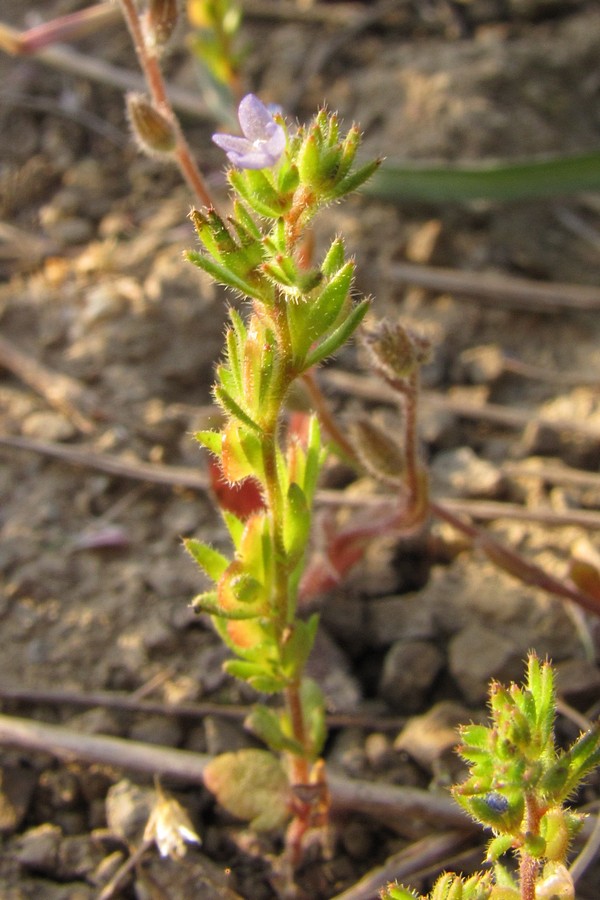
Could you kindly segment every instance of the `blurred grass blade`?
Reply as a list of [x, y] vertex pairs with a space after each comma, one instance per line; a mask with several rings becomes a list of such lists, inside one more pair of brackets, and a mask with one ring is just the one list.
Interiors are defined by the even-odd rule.
[[428, 166], [415, 162], [396, 163], [387, 160], [363, 190], [368, 194], [392, 200], [415, 200], [427, 202], [458, 202], [479, 199], [502, 201], [555, 197], [578, 192], [600, 190], [600, 151], [582, 155], [528, 160], [512, 163], [500, 162], [489, 164]]

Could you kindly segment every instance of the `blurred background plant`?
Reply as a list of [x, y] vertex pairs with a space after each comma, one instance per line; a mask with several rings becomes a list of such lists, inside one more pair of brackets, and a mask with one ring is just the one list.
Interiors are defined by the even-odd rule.
[[240, 70], [244, 55], [240, 47], [240, 28], [242, 20], [242, 5], [234, 0], [187, 0], [187, 14], [191, 30], [187, 38], [187, 43], [197, 62], [200, 88], [207, 103], [218, 119], [228, 124], [235, 124], [235, 110], [242, 94]]

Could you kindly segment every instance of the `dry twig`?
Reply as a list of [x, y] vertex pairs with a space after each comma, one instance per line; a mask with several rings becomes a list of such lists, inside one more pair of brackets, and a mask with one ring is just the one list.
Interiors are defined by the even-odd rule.
[[590, 286], [536, 281], [497, 274], [462, 271], [454, 269], [401, 262], [394, 262], [389, 269], [389, 277], [393, 281], [401, 284], [419, 286], [431, 291], [456, 294], [476, 301], [483, 305], [501, 306], [506, 309], [510, 309], [553, 314], [559, 311], [579, 310], [596, 311], [600, 309], [600, 289]]
[[91, 408], [92, 402], [90, 395], [76, 379], [51, 369], [16, 347], [14, 343], [0, 336], [0, 367], [4, 367], [39, 394], [53, 407], [63, 413], [81, 432], [88, 434], [94, 431], [94, 424], [82, 410]]
[[[211, 758], [206, 755], [112, 737], [85, 734], [57, 725], [52, 725], [0, 714], [0, 744], [48, 753], [62, 760], [98, 763], [198, 784], [202, 784], [204, 769]], [[378, 818], [388, 823], [409, 817], [460, 830], [467, 833], [472, 832], [476, 827], [447, 794], [437, 794], [416, 788], [355, 780], [331, 774], [328, 779], [333, 811], [355, 811]]]

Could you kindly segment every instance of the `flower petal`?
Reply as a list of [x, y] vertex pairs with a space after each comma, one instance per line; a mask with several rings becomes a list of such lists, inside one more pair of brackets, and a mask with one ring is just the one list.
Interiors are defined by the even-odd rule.
[[266, 106], [253, 94], [248, 94], [241, 100], [238, 110], [238, 116], [241, 128], [246, 138], [252, 142], [259, 140], [267, 140], [271, 137], [272, 132], [269, 126], [281, 127], [276, 125], [271, 114]]
[[244, 137], [218, 133], [212, 136], [214, 143], [226, 152], [231, 163], [238, 168], [259, 170], [273, 166], [278, 160], [286, 147], [286, 136], [284, 128], [275, 121], [266, 106], [255, 95], [249, 94], [242, 99], [239, 108], [239, 119]]

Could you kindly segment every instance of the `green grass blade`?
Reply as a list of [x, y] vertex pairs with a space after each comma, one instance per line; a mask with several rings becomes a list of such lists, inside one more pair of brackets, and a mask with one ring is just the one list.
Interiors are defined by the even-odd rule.
[[415, 162], [396, 163], [387, 160], [363, 190], [366, 194], [394, 201], [411, 200], [436, 203], [469, 201], [477, 199], [507, 201], [556, 197], [584, 191], [600, 191], [600, 151], [581, 155], [527, 160], [516, 162], [475, 163], [471, 165], [457, 164], [430, 166]]

